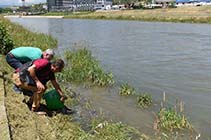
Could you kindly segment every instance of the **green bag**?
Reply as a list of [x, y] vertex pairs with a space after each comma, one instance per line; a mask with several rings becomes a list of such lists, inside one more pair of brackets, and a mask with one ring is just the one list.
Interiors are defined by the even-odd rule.
[[60, 96], [58, 92], [54, 89], [53, 89], [49, 91], [44, 94], [43, 99], [45, 99], [46, 104], [48, 109], [50, 110], [54, 110], [61, 109], [64, 107], [64, 103], [60, 101]]

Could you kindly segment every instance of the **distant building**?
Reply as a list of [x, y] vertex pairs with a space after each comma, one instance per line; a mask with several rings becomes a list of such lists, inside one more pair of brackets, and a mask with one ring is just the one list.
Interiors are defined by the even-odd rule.
[[155, 0], [156, 3], [168, 3], [175, 2], [177, 0]]
[[168, 7], [168, 6], [173, 4], [173, 2], [174, 4], [176, 0], [153, 0], [153, 2], [151, 3], [161, 5], [161, 7], [165, 8]]
[[90, 10], [91, 7], [93, 9], [95, 2], [94, 0], [47, 0], [48, 11], [64, 11], [79, 10]]
[[112, 0], [97, 0], [95, 6], [95, 10], [106, 10], [111, 9], [112, 4]]
[[155, 3], [160, 4], [164, 4], [167, 3], [165, 4], [173, 3], [177, 0], [153, 0], [155, 1]]
[[47, 3], [48, 11], [53, 11], [57, 9], [64, 9], [65, 7], [69, 7], [73, 2], [73, 0], [47, 0]]
[[211, 0], [176, 0], [177, 7], [178, 6], [200, 6], [207, 5], [211, 5]]

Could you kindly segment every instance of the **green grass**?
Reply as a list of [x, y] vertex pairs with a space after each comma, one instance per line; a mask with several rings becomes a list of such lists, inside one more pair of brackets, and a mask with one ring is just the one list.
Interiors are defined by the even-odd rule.
[[33, 33], [24, 28], [20, 25], [13, 23], [12, 23], [7, 19], [6, 19], [1, 16], [0, 17], [0, 23], [6, 26], [7, 29], [9, 34], [10, 34], [12, 40], [13, 40], [15, 47], [22, 46], [31, 46], [41, 48], [43, 50], [47, 49], [48, 48], [56, 48], [57, 46], [57, 40], [52, 37], [52, 36], [41, 33]]
[[60, 79], [63, 79], [63, 81], [70, 82], [76, 82], [83, 83], [88, 82], [92, 84], [92, 85], [103, 86], [110, 86], [114, 84], [114, 81], [112, 73], [104, 71], [97, 60], [92, 56], [91, 51], [90, 51], [85, 48], [84, 49], [80, 49], [72, 51], [67, 51], [65, 57], [66, 55], [66, 59], [67, 65], [64, 70], [62, 74], [60, 75]]

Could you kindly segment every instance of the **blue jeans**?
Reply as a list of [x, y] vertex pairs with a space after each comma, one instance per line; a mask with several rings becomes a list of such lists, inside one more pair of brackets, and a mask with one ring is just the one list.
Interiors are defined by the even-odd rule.
[[8, 64], [16, 70], [16, 69], [21, 67], [23, 64], [22, 62], [17, 59], [10, 53], [9, 52], [6, 56], [6, 60]]

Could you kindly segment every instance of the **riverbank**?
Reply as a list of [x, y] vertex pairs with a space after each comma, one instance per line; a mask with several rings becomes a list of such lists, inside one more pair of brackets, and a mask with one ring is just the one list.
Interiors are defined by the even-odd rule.
[[37, 15], [33, 16], [28, 16], [14, 15], [6, 15], [8, 16], [4, 16], [4, 18], [9, 18], [7, 17], [12, 18], [62, 18], [65, 16], [35, 16]]
[[128, 20], [149, 21], [170, 22], [174, 22], [195, 23], [211, 23], [211, 7], [209, 6], [197, 6], [199, 7], [193, 6], [184, 7], [186, 6], [182, 7], [173, 8], [159, 9], [149, 9], [129, 10], [116, 10], [108, 11], [110, 10], [105, 11], [91, 12], [77, 12], [73, 13], [69, 12], [61, 13], [49, 13], [45, 14], [49, 16], [49, 15], [56, 16], [61, 15], [65, 18], [70, 18], [91, 19], [102, 19], [123, 20]]
[[117, 20], [128, 20], [147, 21], [168, 22], [192, 23], [211, 23], [211, 6], [181, 6], [183, 7], [171, 8], [148, 9], [128, 10], [108, 10], [92, 12], [50, 12], [46, 14], [37, 16], [35, 15], [19, 16], [21, 15], [5, 15], [4, 17], [26, 18], [69, 18], [90, 19], [96, 19]]

